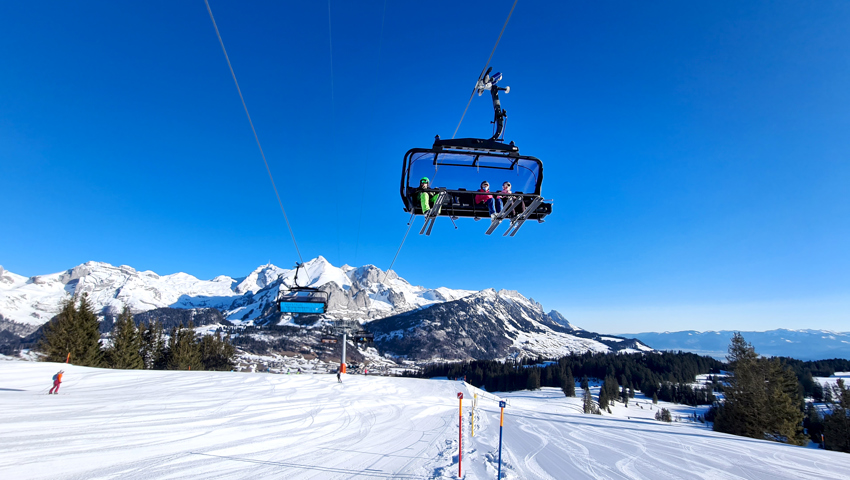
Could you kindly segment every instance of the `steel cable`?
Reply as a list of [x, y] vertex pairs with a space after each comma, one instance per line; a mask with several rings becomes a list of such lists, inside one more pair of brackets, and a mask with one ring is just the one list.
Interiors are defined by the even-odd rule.
[[290, 223], [268, 164], [266, 157], [260, 143], [259, 139], [248, 110], [234, 71], [212, 12], [208, 0], [204, 0], [209, 14], [232, 76], [244, 109], [256, 141], [276, 196], [297, 253], [302, 264], [303, 259]]

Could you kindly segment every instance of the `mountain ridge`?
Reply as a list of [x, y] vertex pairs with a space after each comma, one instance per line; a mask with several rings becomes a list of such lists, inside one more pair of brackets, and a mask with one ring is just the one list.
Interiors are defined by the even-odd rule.
[[[295, 286], [295, 270], [282, 269], [271, 264], [261, 265], [244, 277], [217, 276], [210, 280], [202, 280], [182, 272], [166, 275], [137, 270], [129, 266], [90, 261], [62, 272], [28, 278], [0, 270], [0, 330], [32, 341], [42, 326], [58, 312], [60, 303], [72, 295], [87, 294], [96, 314], [103, 319], [101, 331], [108, 334], [114, 319], [126, 304], [139, 319], [157, 318], [172, 326], [189, 318], [203, 318], [204, 331], [217, 324], [236, 332], [252, 326], [249, 334], [261, 339], [255, 328], [274, 329], [272, 342], [277, 342], [298, 329], [310, 329], [314, 335], [299, 335], [306, 351], [323, 352], [320, 333], [336, 320], [355, 320], [378, 333], [377, 347], [385, 353], [419, 360], [491, 358], [556, 357], [574, 352], [647, 351], [651, 349], [634, 340], [600, 335], [575, 327], [556, 310], [545, 311], [542, 305], [514, 290], [466, 290], [443, 287], [431, 288], [412, 285], [392, 271], [385, 272], [373, 265], [335, 267], [321, 256], [304, 263], [298, 274], [298, 285], [319, 288], [329, 294], [327, 313], [318, 320], [314, 317], [299, 318], [279, 313], [275, 302], [280, 292]], [[381, 331], [400, 321], [408, 322], [408, 334], [395, 329], [393, 335], [383, 335]]]
[[[831, 358], [850, 358], [850, 332], [838, 332], [814, 329], [776, 329], [765, 331], [740, 331], [746, 341], [753, 345], [757, 353], [767, 356], [782, 356], [805, 360], [819, 360]], [[707, 331], [684, 330], [675, 332], [645, 332], [633, 334], [617, 334], [636, 338], [658, 350], [680, 350], [705, 355], [724, 360], [730, 340], [735, 331], [731, 330]]]

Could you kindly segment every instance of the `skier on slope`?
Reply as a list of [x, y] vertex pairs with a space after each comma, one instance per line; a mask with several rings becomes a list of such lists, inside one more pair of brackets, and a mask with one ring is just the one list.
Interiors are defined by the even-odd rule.
[[339, 383], [341, 383], [341, 369], [339, 369], [336, 376], [337, 376], [338, 382]]
[[53, 386], [50, 390], [48, 394], [58, 394], [58, 390], [61, 384], [63, 373], [64, 375], [64, 370], [60, 370], [60, 371], [56, 373], [53, 377]]

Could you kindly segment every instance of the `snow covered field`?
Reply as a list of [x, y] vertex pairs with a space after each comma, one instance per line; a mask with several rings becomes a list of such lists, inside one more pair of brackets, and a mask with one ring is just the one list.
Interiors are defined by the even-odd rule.
[[[458, 390], [465, 394], [463, 477], [471, 479], [495, 478], [499, 430], [499, 410], [493, 395], [481, 392], [473, 437], [469, 437], [469, 400], [477, 390], [458, 382], [347, 375], [339, 385], [334, 375], [285, 375], [218, 372], [134, 371], [96, 369], [37, 362], [0, 361], [0, 479], [174, 478], [235, 479], [457, 478]], [[510, 402], [505, 411], [503, 476], [513, 479], [557, 479], [598, 478], [659, 479], [671, 478], [750, 479], [848, 478], [849, 455], [713, 433], [700, 423], [658, 423], [647, 401], [613, 409], [614, 415], [581, 415], [579, 398], [567, 399], [556, 389], [501, 395]], [[52, 375], [63, 366], [66, 373], [59, 395], [46, 395]], [[666, 405], [683, 418], [694, 411], [690, 408]]]

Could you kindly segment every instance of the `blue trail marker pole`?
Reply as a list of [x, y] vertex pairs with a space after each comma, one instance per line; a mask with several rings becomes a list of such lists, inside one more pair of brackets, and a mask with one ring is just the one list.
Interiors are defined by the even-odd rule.
[[506, 405], [506, 401], [500, 401], [499, 406], [501, 410], [500, 419], [500, 428], [499, 447], [499, 451], [498, 470], [497, 479], [501, 479], [501, 470], [502, 442], [502, 438], [504, 418], [504, 409]]

